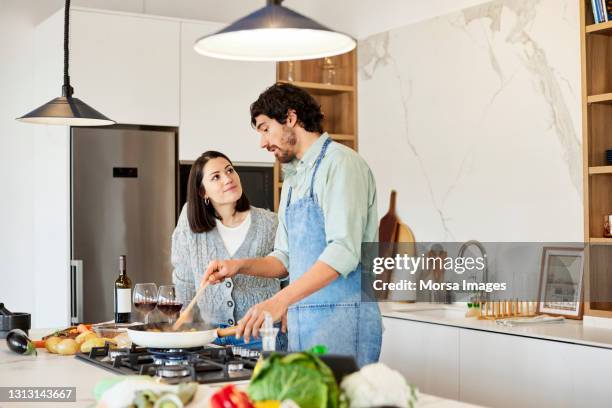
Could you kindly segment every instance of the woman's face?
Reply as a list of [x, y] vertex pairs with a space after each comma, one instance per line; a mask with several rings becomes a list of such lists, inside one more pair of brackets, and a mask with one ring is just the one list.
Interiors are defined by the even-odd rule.
[[222, 205], [237, 202], [242, 195], [242, 189], [240, 179], [230, 162], [224, 158], [220, 157], [209, 160], [205, 165], [203, 171], [204, 174], [202, 182], [205, 193], [205, 198], [208, 198], [213, 205]]

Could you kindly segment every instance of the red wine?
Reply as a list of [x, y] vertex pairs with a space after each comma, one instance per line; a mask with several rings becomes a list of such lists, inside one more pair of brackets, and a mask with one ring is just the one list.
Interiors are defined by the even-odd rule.
[[149, 313], [154, 310], [157, 305], [157, 301], [141, 301], [137, 302], [133, 302], [136, 309], [140, 312], [145, 314]]
[[126, 323], [130, 321], [131, 315], [132, 291], [132, 283], [127, 275], [126, 268], [126, 256], [122, 254], [119, 258], [119, 276], [116, 280], [114, 286], [114, 301], [115, 323]]
[[157, 303], [157, 308], [165, 315], [169, 317], [173, 317], [178, 316], [182, 308], [183, 304], [181, 303]]

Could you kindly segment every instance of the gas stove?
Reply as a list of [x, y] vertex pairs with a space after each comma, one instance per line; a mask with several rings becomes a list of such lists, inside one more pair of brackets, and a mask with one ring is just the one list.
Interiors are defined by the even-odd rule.
[[134, 346], [128, 349], [110, 349], [107, 344], [103, 347], [92, 348], [91, 353], [79, 353], [76, 357], [81, 360], [119, 374], [132, 375], [149, 375], [159, 378], [165, 383], [174, 384], [191, 381], [195, 381], [202, 384], [249, 380], [260, 354], [258, 350], [251, 350], [239, 347], [226, 346], [224, 347], [211, 345], [205, 347], [178, 349], [162, 349], [142, 348]]

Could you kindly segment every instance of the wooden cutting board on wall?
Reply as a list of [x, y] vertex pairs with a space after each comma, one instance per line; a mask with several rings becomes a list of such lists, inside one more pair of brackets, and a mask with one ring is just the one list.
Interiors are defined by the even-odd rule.
[[[392, 190], [390, 194], [389, 211], [381, 218], [379, 225], [379, 243], [381, 243], [379, 250], [379, 257], [393, 257], [395, 250], [395, 246], [386, 244], [397, 242], [397, 237], [400, 221], [396, 213], [396, 198], [397, 194], [395, 190]], [[391, 277], [392, 271], [387, 269], [378, 277], [384, 282], [389, 282]], [[382, 291], [376, 291], [376, 296], [378, 300], [383, 300], [388, 298], [388, 293], [387, 289]]]
[[[396, 205], [397, 193], [393, 189], [390, 194], [389, 209], [387, 213], [381, 219], [379, 225], [379, 242], [381, 243], [379, 253], [379, 257], [393, 257], [400, 252], [409, 256], [416, 256], [416, 251], [415, 236], [411, 230], [407, 225], [402, 223], [396, 213]], [[390, 282], [392, 279], [393, 270], [386, 270], [378, 277], [384, 282]], [[388, 291], [376, 291], [376, 297], [380, 300], [389, 299], [389, 295]], [[396, 244], [398, 243], [404, 243], [400, 249]], [[406, 246], [406, 243], [412, 243], [412, 246]]]
[[392, 190], [390, 196], [389, 211], [381, 218], [379, 225], [379, 242], [396, 242], [397, 232], [399, 227], [400, 221], [396, 213], [396, 198], [397, 194], [395, 190]]

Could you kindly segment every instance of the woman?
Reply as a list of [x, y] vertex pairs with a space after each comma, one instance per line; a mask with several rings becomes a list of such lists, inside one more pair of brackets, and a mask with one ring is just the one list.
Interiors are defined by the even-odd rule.
[[[242, 189], [240, 178], [228, 157], [220, 152], [208, 151], [200, 156], [191, 167], [187, 190], [187, 202], [182, 211], [172, 238], [172, 263], [174, 267], [173, 278], [179, 300], [186, 304], [192, 300], [210, 261], [214, 259], [228, 259], [265, 256], [273, 250], [277, 221], [276, 215], [269, 211], [251, 206]], [[193, 316], [194, 321], [201, 321], [222, 327], [235, 325], [252, 306], [273, 296], [280, 288], [279, 280], [240, 275], [224, 281], [221, 285], [209, 285], [198, 300]], [[286, 337], [282, 332], [277, 338], [277, 349], [286, 350]], [[218, 339], [219, 344], [245, 344], [233, 337]], [[244, 346], [256, 348], [262, 344], [252, 342]]]

